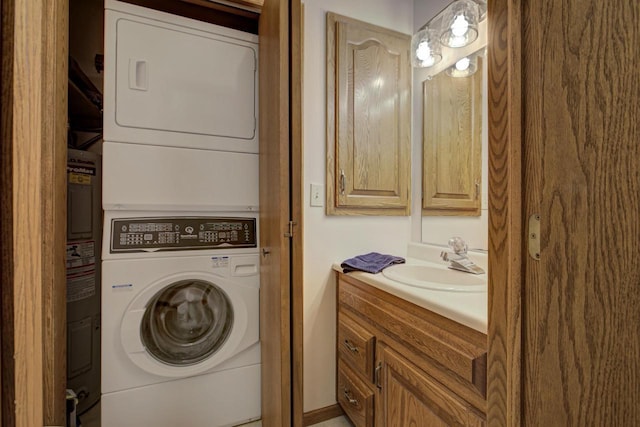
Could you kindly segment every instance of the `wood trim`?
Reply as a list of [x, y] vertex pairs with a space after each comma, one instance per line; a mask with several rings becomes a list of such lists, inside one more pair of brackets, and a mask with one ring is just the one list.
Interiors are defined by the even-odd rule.
[[176, 15], [227, 27], [254, 34], [258, 34], [258, 24], [259, 14], [220, 4], [203, 0], [182, 0], [178, 1], [174, 0], [123, 0], [124, 2]]
[[488, 4], [489, 40], [488, 46], [489, 156], [489, 175], [488, 196], [490, 209], [489, 230], [489, 294], [488, 403], [487, 426], [521, 426], [522, 312], [522, 255], [523, 251], [522, 204], [522, 144], [521, 23], [522, 19], [521, 2], [516, 0], [490, 0]]
[[241, 10], [246, 10], [259, 13], [263, 5], [264, 1], [262, 0], [179, 0], [190, 3], [199, 4], [205, 7], [212, 8], [224, 7], [225, 4], [233, 8], [237, 8]]
[[1, 5], [0, 28], [1, 33], [0, 50], [1, 55], [0, 70], [0, 213], [0, 233], [3, 237], [0, 241], [0, 284], [2, 288], [0, 294], [0, 337], [2, 341], [0, 347], [0, 399], [0, 416], [0, 425], [10, 426], [15, 424], [15, 394], [13, 360], [14, 341], [13, 336], [13, 203], [12, 195], [13, 171], [12, 151], [13, 147], [12, 111], [13, 81], [13, 2], [2, 1]]
[[304, 426], [304, 405], [303, 394], [304, 390], [303, 371], [304, 356], [303, 351], [304, 338], [303, 269], [304, 262], [303, 253], [304, 236], [303, 215], [304, 192], [303, 175], [303, 50], [304, 43], [303, 36], [303, 6], [299, 0], [290, 0], [290, 56], [291, 102], [290, 109], [291, 131], [291, 218], [295, 225], [292, 241], [291, 272], [292, 354], [292, 426], [297, 427]]
[[336, 404], [314, 410], [304, 413], [304, 421], [303, 426], [309, 426], [314, 425], [328, 420], [339, 417], [344, 415], [344, 411], [342, 409], [339, 404]]
[[[4, 219], [10, 220], [13, 217], [6, 211], [10, 209], [11, 204], [5, 200], [5, 185], [8, 181], [5, 174], [11, 172], [11, 166], [2, 160], [9, 156], [5, 151], [5, 136], [3, 123], [5, 118], [2, 113], [7, 107], [5, 101], [3, 88], [5, 87], [3, 65], [4, 64], [3, 47], [5, 36], [3, 32], [4, 27], [2, 22], [4, 18], [3, 4], [2, 0], [0, 0], [0, 97], [0, 235], [4, 236], [8, 235], [5, 225]], [[0, 425], [4, 425], [2, 416], [4, 403], [3, 396], [3, 381], [4, 363], [3, 354], [6, 354], [6, 350], [3, 352], [5, 345], [2, 332], [4, 323], [2, 294], [4, 294], [4, 287], [8, 280], [5, 280], [5, 272], [9, 270], [4, 260], [9, 257], [5, 250], [5, 239], [0, 239]]]
[[45, 46], [45, 30], [51, 17], [45, 15], [45, 1], [16, 0], [2, 3], [3, 38], [2, 78], [3, 82], [2, 105], [2, 169], [9, 162], [9, 170], [2, 175], [3, 208], [2, 223], [3, 238], [9, 242], [3, 249], [2, 257], [3, 343], [3, 425], [26, 427], [43, 425], [43, 375], [42, 356], [43, 334], [42, 324], [43, 314], [42, 286], [43, 246], [43, 175], [37, 172], [43, 160], [43, 97], [43, 58]]
[[66, 363], [67, 347], [66, 324], [66, 272], [65, 268], [66, 250], [67, 200], [66, 201], [67, 125], [68, 37], [68, 0], [45, 1], [45, 34], [43, 55], [43, 123], [51, 124], [43, 127], [42, 181], [43, 211], [43, 228], [45, 232], [43, 236], [43, 352], [44, 384], [44, 425], [64, 425], [66, 418]]
[[259, 149], [260, 181], [260, 247], [267, 252], [261, 258], [261, 276], [260, 321], [262, 360], [262, 423], [264, 427], [289, 427], [292, 421], [291, 310], [291, 239], [286, 235], [291, 214], [290, 143], [291, 136], [290, 111], [290, 85], [289, 0], [266, 0], [260, 17], [259, 30], [259, 77], [260, 145]]

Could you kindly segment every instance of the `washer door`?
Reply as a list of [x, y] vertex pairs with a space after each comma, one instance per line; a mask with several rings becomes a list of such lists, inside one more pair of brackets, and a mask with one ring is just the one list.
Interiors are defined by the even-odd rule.
[[201, 272], [186, 272], [166, 277], [151, 284], [133, 298], [123, 316], [120, 329], [120, 341], [124, 351], [131, 361], [150, 374], [168, 377], [186, 377], [207, 372], [250, 346], [259, 342], [259, 287], [249, 283], [243, 284]]
[[182, 280], [168, 286], [156, 293], [147, 306], [142, 320], [140, 332], [143, 344], [151, 356], [163, 363], [174, 366], [189, 366], [206, 359], [219, 350], [229, 337], [233, 324], [233, 310], [229, 297], [215, 284], [201, 280]]

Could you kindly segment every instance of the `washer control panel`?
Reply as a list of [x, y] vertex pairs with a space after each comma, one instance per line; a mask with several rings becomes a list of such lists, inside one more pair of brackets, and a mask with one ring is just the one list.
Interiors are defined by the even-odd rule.
[[112, 220], [110, 253], [127, 252], [140, 252], [164, 250], [183, 250], [204, 249], [253, 248], [257, 247], [256, 224], [256, 218], [200, 217], [159, 217], [155, 218], [120, 218]]

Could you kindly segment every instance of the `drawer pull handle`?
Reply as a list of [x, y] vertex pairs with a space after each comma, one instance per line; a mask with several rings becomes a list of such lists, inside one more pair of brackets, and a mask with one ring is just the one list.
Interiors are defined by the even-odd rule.
[[359, 352], [357, 347], [352, 344], [348, 339], [345, 339], [344, 344], [347, 348], [347, 349], [353, 353], [357, 353]]
[[350, 390], [349, 390], [345, 388], [343, 391], [344, 397], [347, 399], [348, 403], [354, 406], [358, 406], [359, 404], [357, 400], [353, 398], [353, 397], [351, 394]]

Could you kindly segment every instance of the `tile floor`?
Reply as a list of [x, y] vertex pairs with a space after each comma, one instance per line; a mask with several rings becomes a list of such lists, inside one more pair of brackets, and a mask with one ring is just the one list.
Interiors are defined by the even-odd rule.
[[[84, 414], [80, 416], [81, 427], [100, 427], [100, 402]], [[313, 427], [352, 427], [352, 424], [344, 417], [339, 417], [313, 425]], [[243, 427], [261, 427], [262, 425], [260, 421], [256, 421], [240, 426]]]

